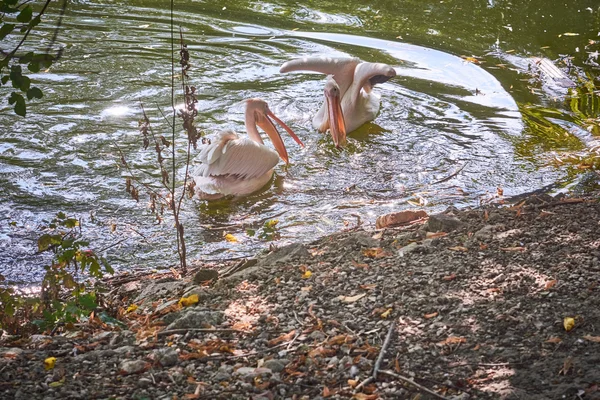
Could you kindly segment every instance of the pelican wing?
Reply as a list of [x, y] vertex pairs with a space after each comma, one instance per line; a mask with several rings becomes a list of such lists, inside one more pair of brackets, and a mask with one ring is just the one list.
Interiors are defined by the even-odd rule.
[[380, 63], [374, 63], [364, 62], [366, 63], [361, 63], [355, 68], [353, 80], [353, 87], [356, 91], [352, 93], [352, 97], [356, 97], [360, 93], [360, 89], [364, 89], [368, 94], [372, 90], [375, 84], [383, 83], [396, 76], [396, 72], [394, 68], [386, 64]]
[[328, 75], [332, 75], [340, 87], [342, 95], [352, 83], [356, 66], [360, 64], [359, 58], [344, 58], [322, 57], [304, 57], [289, 61], [283, 64], [279, 71], [282, 73], [296, 71], [312, 71], [322, 73]]
[[246, 137], [241, 138], [231, 131], [226, 131], [218, 134], [216, 139], [202, 150], [198, 158], [201, 163], [196, 170], [194, 175], [207, 177], [212, 176], [223, 176], [228, 175], [238, 177], [242, 179], [250, 179], [262, 176], [275, 167], [279, 160], [278, 153], [262, 144], [257, 143]]

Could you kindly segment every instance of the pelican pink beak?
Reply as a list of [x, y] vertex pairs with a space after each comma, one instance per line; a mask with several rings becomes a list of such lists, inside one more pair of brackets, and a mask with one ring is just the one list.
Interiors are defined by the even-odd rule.
[[272, 120], [276, 121], [303, 149], [304, 144], [293, 131], [293, 130], [271, 112], [267, 106], [263, 112], [257, 112], [256, 119], [256, 124], [267, 133], [275, 148], [282, 160], [287, 164], [289, 164], [288, 154], [284, 143], [275, 125]]
[[339, 86], [332, 76], [329, 76], [326, 83], [324, 91], [328, 114], [329, 129], [335, 145], [338, 148], [346, 143], [346, 129], [341, 104], [341, 94]]

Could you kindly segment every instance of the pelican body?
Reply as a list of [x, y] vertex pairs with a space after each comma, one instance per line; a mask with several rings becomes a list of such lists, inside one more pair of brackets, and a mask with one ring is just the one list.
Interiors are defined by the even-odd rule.
[[356, 58], [306, 57], [289, 61], [283, 64], [280, 69], [281, 73], [296, 71], [313, 71], [328, 75], [325, 88], [325, 101], [313, 119], [313, 125], [319, 132], [325, 132], [329, 129], [337, 147], [345, 142], [347, 132], [352, 132], [368, 121], [374, 120], [380, 110], [380, 96], [372, 90], [376, 83], [383, 83], [396, 76], [396, 71], [388, 64], [363, 62]]
[[[214, 140], [203, 148], [197, 159], [201, 163], [192, 174], [195, 184], [195, 193], [199, 199], [214, 200], [228, 195], [243, 196], [250, 194], [258, 190], [268, 183], [280, 158], [286, 163], [289, 163], [287, 151], [283, 141], [273, 122], [274, 121], [287, 131], [298, 144], [304, 147], [302, 142], [291, 129], [271, 112], [266, 102], [260, 99], [250, 99], [246, 101], [245, 118], [245, 125], [248, 137], [241, 137], [230, 130], [220, 132]], [[263, 129], [273, 143], [275, 150], [265, 146], [257, 127]]]

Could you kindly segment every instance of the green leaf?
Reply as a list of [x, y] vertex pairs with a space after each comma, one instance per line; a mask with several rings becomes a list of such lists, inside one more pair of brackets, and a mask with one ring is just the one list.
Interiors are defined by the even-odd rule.
[[34, 54], [33, 52], [29, 52], [24, 55], [25, 56], [20, 57], [19, 62], [22, 64], [26, 64], [32, 61], [33, 59]]
[[26, 113], [26, 104], [24, 99], [22, 95], [15, 92], [12, 92], [10, 97], [9, 98], [9, 104], [15, 104], [14, 106], [14, 110], [16, 114], [20, 116], [25, 117]]
[[[68, 228], [73, 228], [79, 226], [79, 222], [77, 219], [73, 218], [68, 218], [63, 222], [63, 226], [67, 227]], [[40, 92], [41, 94], [41, 91]]]
[[1, 78], [2, 85], [5, 85], [8, 81], [10, 79], [8, 75], [6, 75]]
[[22, 84], [22, 70], [21, 66], [17, 65], [12, 65], [11, 68], [10, 75], [10, 79], [12, 82], [12, 86], [15, 88], [20, 88]]
[[56, 235], [44, 234], [38, 240], [38, 247], [39, 251], [43, 251], [47, 250], [51, 245], [61, 244], [61, 239], [60, 235]]
[[10, 24], [6, 23], [7, 24], [3, 24], [0, 28], [0, 40], [4, 39], [4, 38], [14, 30], [15, 26], [14, 24]]
[[41, 99], [43, 97], [43, 93], [39, 88], [35, 87], [31, 88], [27, 91], [27, 96], [28, 100], [31, 100], [33, 98]]
[[100, 269], [100, 266], [97, 259], [93, 258], [88, 258], [90, 266], [89, 269], [89, 273], [93, 276], [98, 278], [102, 278], [103, 274]]
[[17, 4], [18, 0], [3, 0], [3, 2], [7, 5], [15, 5]]
[[82, 307], [87, 310], [92, 311], [97, 308], [96, 297], [94, 293], [88, 293], [79, 297], [79, 302]]
[[105, 258], [101, 257], [100, 260], [104, 267], [106, 273], [112, 274], [114, 273], [114, 269], [110, 266], [108, 262]]
[[30, 21], [29, 26], [32, 28], [38, 25], [41, 21], [41, 17], [38, 15]]
[[66, 218], [66, 214], [63, 212], [58, 212], [57, 214], [57, 218], [60, 219], [64, 219]]
[[30, 21], [32, 17], [33, 14], [33, 10], [31, 6], [32, 5], [28, 5], [24, 8], [23, 8], [17, 17], [17, 21], [24, 23], [26, 23]]
[[31, 80], [30, 78], [26, 76], [22, 76], [21, 83], [20, 87], [21, 91], [26, 92], [29, 90], [31, 84]]
[[40, 63], [36, 61], [33, 61], [28, 64], [28, 70], [34, 73], [36, 73], [40, 71]]

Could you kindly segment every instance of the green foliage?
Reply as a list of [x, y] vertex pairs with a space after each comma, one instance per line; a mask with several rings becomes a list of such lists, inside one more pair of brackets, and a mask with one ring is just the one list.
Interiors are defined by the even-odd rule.
[[14, 111], [17, 115], [25, 117], [27, 112], [27, 104], [25, 98], [20, 92], [26, 93], [27, 100], [40, 99], [44, 96], [41, 89], [31, 86], [31, 79], [23, 74], [22, 65], [27, 65], [27, 70], [34, 73], [39, 72], [42, 67], [48, 68], [57, 57], [44, 53], [36, 53], [31, 51], [23, 55], [18, 52], [26, 37], [41, 21], [41, 17], [46, 8], [44, 7], [35, 17], [33, 7], [27, 2], [21, 2], [19, 5], [17, 0], [0, 0], [0, 41], [14, 43], [14, 49], [5, 49], [6, 51], [0, 60], [0, 87], [10, 84], [16, 91], [9, 93], [9, 104], [14, 106]]
[[[45, 231], [39, 238], [37, 244], [40, 252], [50, 251], [54, 253], [52, 263], [45, 267], [46, 273], [42, 282], [42, 288], [39, 296], [23, 296], [10, 287], [0, 287], [0, 328], [14, 334], [21, 334], [33, 331], [36, 327], [43, 330], [52, 328], [59, 324], [71, 324], [88, 315], [97, 308], [96, 293], [90, 285], [77, 279], [80, 273], [96, 278], [102, 278], [105, 274], [114, 272], [108, 263], [93, 251], [88, 249], [89, 243], [81, 238], [80, 221], [61, 212], [41, 230]], [[5, 279], [0, 274], [0, 283]]]
[[280, 234], [279, 230], [277, 226], [279, 222], [277, 219], [273, 219], [264, 223], [264, 224], [258, 231], [258, 236], [256, 230], [252, 229], [247, 229], [245, 233], [249, 236], [253, 236], [257, 235], [258, 238], [267, 241], [271, 241], [276, 240], [280, 238]]

